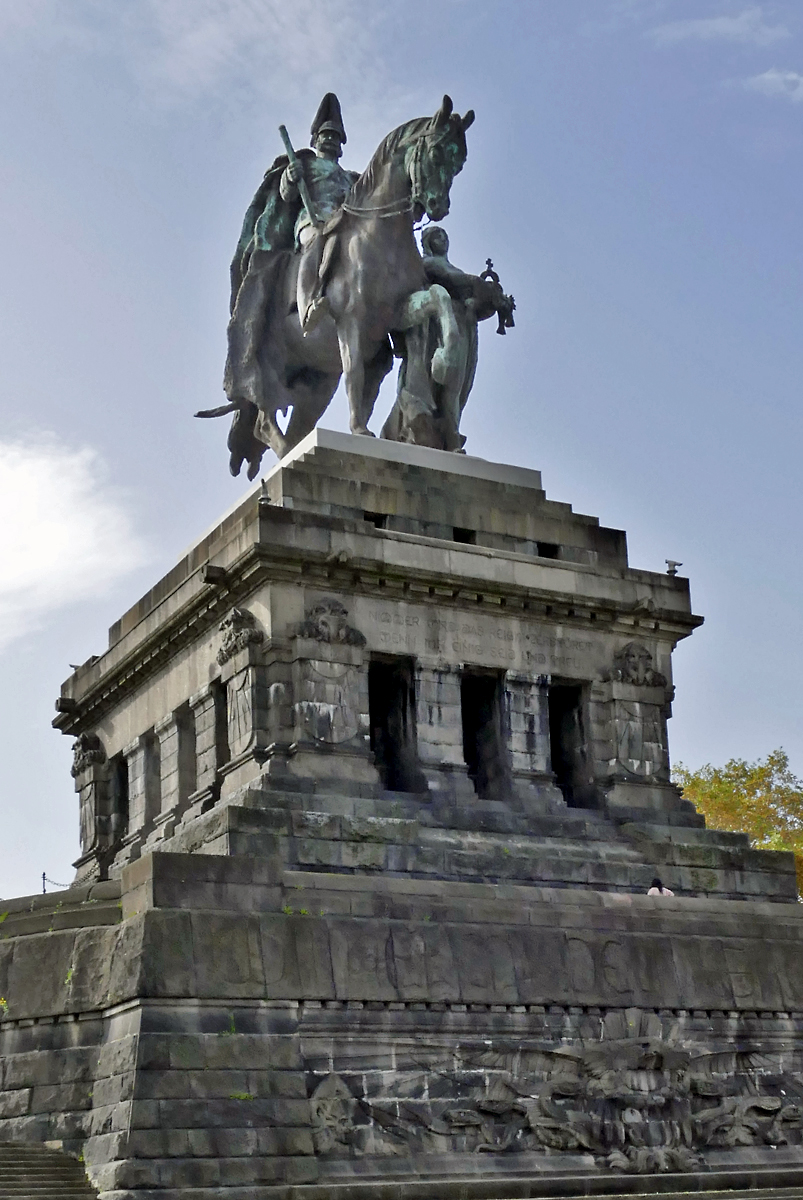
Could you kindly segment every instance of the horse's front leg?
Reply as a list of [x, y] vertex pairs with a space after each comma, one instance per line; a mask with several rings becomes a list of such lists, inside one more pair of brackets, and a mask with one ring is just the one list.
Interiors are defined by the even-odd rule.
[[367, 425], [373, 411], [374, 399], [365, 396], [365, 369], [363, 353], [363, 342], [358, 318], [356, 316], [346, 319], [338, 324], [338, 337], [343, 373], [343, 378], [350, 411], [350, 430], [354, 435], [375, 436], [368, 430]]
[[418, 325], [432, 317], [437, 321], [440, 331], [440, 345], [434, 352], [431, 365], [431, 372], [435, 383], [444, 384], [451, 372], [459, 367], [459, 352], [460, 334], [451, 299], [446, 289], [441, 284], [433, 284], [429, 288], [414, 292], [408, 297], [401, 311], [398, 328], [405, 329]]

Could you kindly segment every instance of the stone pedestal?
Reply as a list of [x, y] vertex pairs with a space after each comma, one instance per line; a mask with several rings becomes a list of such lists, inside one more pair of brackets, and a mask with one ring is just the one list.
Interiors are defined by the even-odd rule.
[[[82, 848], [75, 887], [60, 895], [5, 901], [0, 944], [0, 1141], [53, 1142], [84, 1159], [103, 1200], [330, 1200], [572, 1195], [796, 1188], [803, 1182], [803, 928], [792, 855], [753, 851], [745, 836], [710, 830], [670, 783], [667, 731], [673, 647], [697, 626], [685, 579], [630, 568], [623, 535], [546, 498], [537, 472], [317, 430], [111, 630], [110, 646], [65, 683], [56, 727], [76, 737], [74, 772], [81, 809]], [[672, 900], [645, 896], [656, 872], [676, 894]]]

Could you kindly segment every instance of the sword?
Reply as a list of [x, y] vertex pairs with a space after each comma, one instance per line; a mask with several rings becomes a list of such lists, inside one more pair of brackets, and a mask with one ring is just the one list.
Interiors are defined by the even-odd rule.
[[282, 123], [279, 127], [279, 131], [287, 152], [289, 162], [294, 165], [298, 165], [301, 169], [301, 173], [297, 183], [299, 194], [309, 216], [312, 224], [316, 229], [320, 230], [323, 224], [318, 217], [310, 195], [300, 162], [290, 140], [286, 127]]

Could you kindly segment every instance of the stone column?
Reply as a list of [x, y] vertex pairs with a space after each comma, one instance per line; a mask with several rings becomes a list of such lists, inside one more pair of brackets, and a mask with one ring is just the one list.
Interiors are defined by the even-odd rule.
[[477, 798], [464, 761], [461, 703], [461, 673], [459, 667], [446, 665], [431, 665], [418, 661], [415, 670], [416, 721], [419, 764], [431, 791], [446, 791], [452, 798], [470, 801]]
[[504, 682], [505, 700], [514, 799], [529, 811], [546, 812], [551, 804], [564, 804], [560, 791], [555, 785], [551, 762], [548, 694], [549, 676], [535, 676], [525, 672], [507, 671]]

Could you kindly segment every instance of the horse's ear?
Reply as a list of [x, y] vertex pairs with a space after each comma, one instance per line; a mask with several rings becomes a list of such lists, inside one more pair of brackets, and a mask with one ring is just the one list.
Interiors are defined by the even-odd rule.
[[453, 104], [452, 100], [448, 95], [444, 95], [442, 104], [434, 119], [434, 124], [436, 128], [440, 128], [446, 124], [451, 116], [453, 111]]
[[475, 119], [475, 113], [473, 109], [469, 109], [462, 118], [462, 127], [464, 132], [472, 125]]

